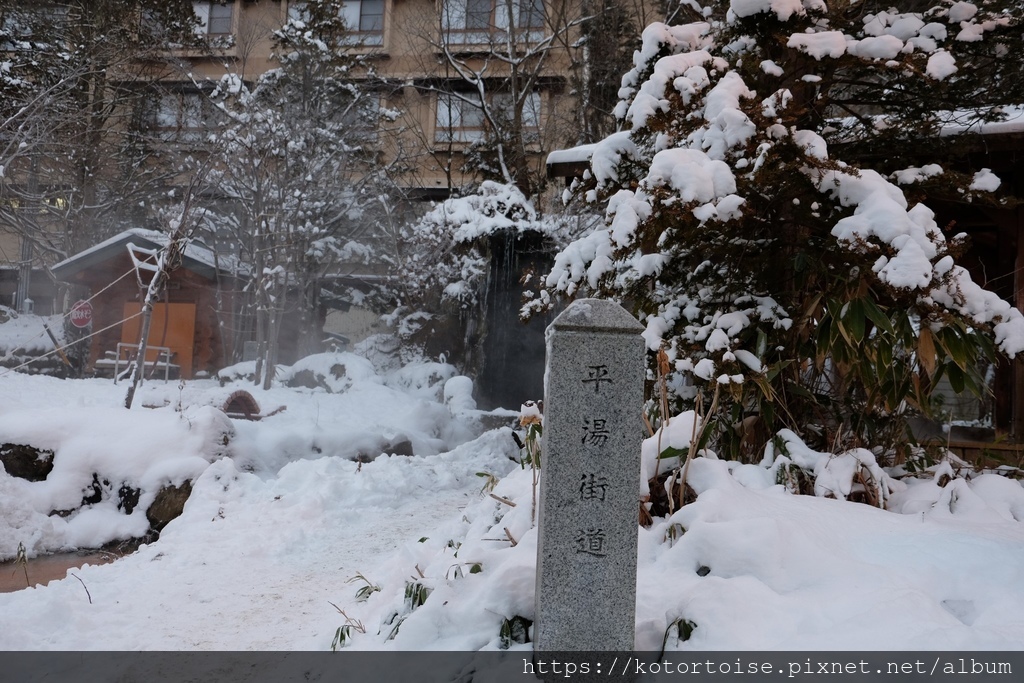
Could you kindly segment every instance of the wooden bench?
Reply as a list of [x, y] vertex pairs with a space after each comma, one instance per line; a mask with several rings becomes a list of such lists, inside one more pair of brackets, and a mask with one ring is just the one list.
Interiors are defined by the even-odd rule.
[[[93, 367], [98, 374], [106, 375], [109, 371], [116, 383], [122, 374], [132, 368], [138, 359], [139, 351], [139, 344], [118, 343], [116, 351], [104, 351], [104, 357], [96, 360]], [[155, 352], [155, 358], [145, 361], [145, 368], [144, 377], [151, 377], [154, 372], [162, 369], [165, 382], [170, 380], [172, 374], [176, 377], [180, 375], [180, 366], [174, 363], [175, 353], [169, 347], [155, 346], [147, 346], [147, 356]]]

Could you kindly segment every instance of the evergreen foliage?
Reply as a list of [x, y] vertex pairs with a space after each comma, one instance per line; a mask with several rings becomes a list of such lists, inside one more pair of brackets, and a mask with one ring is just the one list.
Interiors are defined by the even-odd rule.
[[646, 323], [648, 348], [668, 352], [677, 399], [718, 397], [714, 419], [719, 452], [755, 456], [770, 436], [787, 427], [821, 450], [869, 446], [893, 447], [905, 440], [907, 417], [930, 411], [932, 389], [946, 375], [955, 388], [984, 392], [983, 371], [999, 351], [1012, 357], [1024, 349], [1024, 319], [1016, 309], [980, 287], [955, 262], [965, 247], [964, 235], [945, 235], [923, 197], [1010, 207], [1018, 199], [991, 174], [957, 155], [958, 146], [984, 123], [1002, 119], [1005, 106], [1024, 103], [1020, 2], [918, 3], [914, 10], [893, 10], [884, 3], [805, 0], [734, 0], [682, 7], [696, 22], [677, 26], [655, 24], [646, 29], [632, 69], [623, 77], [617, 114], [623, 129], [597, 145], [588, 179], [577, 186], [592, 201], [607, 202], [607, 225], [564, 249], [547, 281], [549, 293], [596, 292], [625, 302]]

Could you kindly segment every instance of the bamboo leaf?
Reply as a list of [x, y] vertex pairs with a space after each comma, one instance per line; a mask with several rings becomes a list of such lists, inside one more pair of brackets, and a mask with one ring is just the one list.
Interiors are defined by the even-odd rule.
[[867, 318], [877, 327], [889, 335], [894, 335], [894, 329], [890, 320], [886, 314], [869, 298], [863, 298], [863, 311]]
[[853, 344], [860, 345], [864, 338], [866, 330], [865, 315], [861, 299], [855, 299], [848, 304], [845, 321], [847, 327], [853, 340]]
[[828, 354], [832, 332], [832, 326], [833, 320], [830, 316], [826, 315], [819, 324], [818, 335], [816, 347], [816, 365], [820, 368]]
[[847, 346], [855, 346], [850, 333], [842, 319], [837, 318], [835, 321], [834, 330], [838, 332], [837, 336], [834, 332], [831, 347], [832, 354], [836, 356], [838, 338], [840, 335], [845, 342]]
[[951, 386], [956, 393], [964, 392], [965, 386], [964, 372], [955, 364], [947, 364], [947, 373]]
[[878, 358], [877, 359], [877, 371], [880, 372], [884, 369], [891, 369], [893, 362], [893, 347], [886, 341], [880, 340], [877, 349]]
[[922, 324], [918, 340], [918, 359], [925, 369], [929, 376], [934, 374], [936, 362], [936, 351], [932, 333], [928, 327]]
[[951, 360], [963, 371], [968, 371], [970, 357], [969, 345], [961, 336], [960, 331], [948, 327], [943, 329], [937, 337], [938, 341]]

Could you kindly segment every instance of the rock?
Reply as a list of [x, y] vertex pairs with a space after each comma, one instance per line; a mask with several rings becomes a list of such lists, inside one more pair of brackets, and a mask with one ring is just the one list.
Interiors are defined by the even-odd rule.
[[146, 513], [151, 527], [154, 531], [161, 531], [169, 522], [182, 514], [184, 506], [190, 495], [192, 488], [191, 481], [187, 480], [179, 486], [166, 486], [159, 491]]
[[92, 483], [83, 489], [83, 497], [81, 507], [89, 505], [94, 505], [100, 503], [104, 498], [103, 494], [104, 490], [110, 488], [110, 482], [104, 478], [102, 485], [96, 472], [94, 473]]
[[383, 452], [393, 455], [404, 456], [413, 456], [414, 454], [413, 445], [409, 439], [404, 439], [390, 444], [384, 447]]
[[53, 462], [54, 452], [46, 449], [38, 449], [28, 445], [8, 444], [0, 445], [0, 461], [9, 475], [32, 481], [44, 481], [53, 468]]
[[131, 515], [135, 508], [139, 502], [141, 493], [140, 489], [134, 488], [125, 483], [120, 488], [118, 492], [118, 497], [119, 501], [118, 506], [126, 515]]
[[305, 388], [310, 389], [323, 388], [330, 393], [330, 390], [322, 378], [317, 376], [312, 370], [304, 369], [296, 372], [289, 378], [286, 384], [291, 388]]
[[300, 387], [312, 389], [319, 387], [330, 393], [339, 394], [348, 391], [355, 381], [382, 383], [382, 379], [377, 375], [373, 365], [367, 360], [350, 353], [341, 352], [313, 354], [299, 360], [291, 367], [289, 376], [284, 380], [287, 386], [294, 388]]

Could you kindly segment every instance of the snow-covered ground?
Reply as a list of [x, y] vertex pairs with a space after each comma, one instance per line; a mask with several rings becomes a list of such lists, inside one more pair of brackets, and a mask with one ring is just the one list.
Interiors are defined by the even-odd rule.
[[[323, 370], [342, 357], [348, 369], [333, 390], [276, 387], [268, 391], [250, 389], [265, 413], [285, 405], [287, 409], [258, 422], [230, 421], [211, 408], [242, 383], [221, 387], [213, 380], [146, 384], [140, 400], [156, 408], [121, 409], [125, 384], [0, 373], [0, 443], [25, 442], [55, 451], [54, 468], [46, 482], [29, 482], [0, 473], [0, 554], [9, 559], [20, 542], [32, 554], [97, 544], [139, 531], [145, 517], [117, 510], [116, 481], [98, 502], [65, 519], [45, 514], [74, 504], [94, 470], [142, 487], [141, 508], [155, 483], [195, 480], [184, 514], [170, 523], [156, 541], [109, 565], [87, 566], [52, 584], [0, 595], [0, 614], [17, 616], [17, 627], [0, 629], [0, 648], [8, 650], [329, 650], [341, 628], [342, 646], [354, 649], [499, 649], [504, 625], [534, 618], [536, 531], [530, 519], [531, 475], [513, 460], [520, 454], [508, 427], [487, 430], [467, 394], [470, 382], [439, 363], [384, 373], [348, 354], [307, 360], [306, 367]], [[1019, 482], [992, 473], [939, 485], [929, 477], [893, 484], [887, 512], [859, 503], [794, 495], [775, 483], [779, 460], [749, 466], [698, 457], [689, 474], [700, 499], [640, 532], [636, 647], [680, 649], [1017, 649], [1024, 640], [1024, 492]], [[356, 457], [404, 440], [411, 442], [415, 456]], [[688, 641], [679, 640], [679, 625], [695, 625]]]

